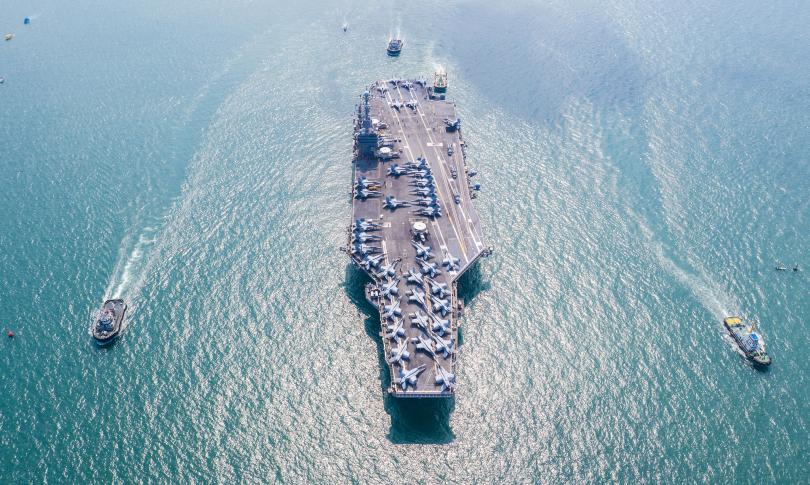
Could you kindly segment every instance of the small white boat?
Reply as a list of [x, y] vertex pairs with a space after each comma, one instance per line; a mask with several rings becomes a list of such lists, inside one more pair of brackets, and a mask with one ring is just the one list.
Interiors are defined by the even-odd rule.
[[4, 39], [5, 41], [9, 41], [13, 39], [14, 38], [14, 34], [10, 33], [6, 33], [8, 34], [5, 34]]

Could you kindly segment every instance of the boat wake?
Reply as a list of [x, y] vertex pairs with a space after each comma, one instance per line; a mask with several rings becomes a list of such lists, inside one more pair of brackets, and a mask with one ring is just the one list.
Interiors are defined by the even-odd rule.
[[702, 271], [692, 268], [688, 264], [678, 262], [676, 256], [672, 255], [670, 250], [656, 237], [655, 233], [638, 213], [628, 207], [629, 219], [636, 223], [647, 241], [647, 245], [663, 269], [681, 283], [683, 287], [690, 291], [699, 303], [718, 320], [730, 315], [729, 304], [733, 300]]
[[134, 302], [146, 278], [149, 255], [154, 244], [157, 239], [156, 235], [158, 228], [151, 226], [146, 226], [137, 237], [125, 237], [119, 250], [118, 258], [104, 294], [104, 300], [116, 298], [123, 298], [130, 307], [127, 313], [131, 313]]
[[[177, 209], [178, 201], [175, 194], [166, 205], [158, 205], [159, 210], [153, 213], [145, 208], [148, 204], [143, 201], [138, 202], [144, 207], [135, 217], [133, 223], [121, 242], [116, 261], [105, 290], [103, 301], [116, 298], [123, 298], [128, 306], [127, 315], [122, 326], [122, 330], [126, 327], [136, 307], [139, 294], [147, 280], [152, 266], [150, 260], [167, 222], [173, 215], [173, 211]], [[198, 119], [201, 124], [211, 114], [205, 107], [208, 99], [222, 96], [216, 89], [231, 71], [234, 65], [242, 60], [243, 53], [241, 49], [225, 62], [220, 70], [212, 75], [190, 100], [178, 121], [180, 127], [184, 127]], [[95, 321], [99, 309], [93, 309], [91, 320]], [[186, 181], [178, 180], [178, 188]]]

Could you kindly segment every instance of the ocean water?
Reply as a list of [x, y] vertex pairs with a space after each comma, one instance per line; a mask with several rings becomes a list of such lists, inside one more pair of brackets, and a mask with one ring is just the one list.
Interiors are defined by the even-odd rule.
[[[267, 482], [290, 483], [807, 483], [810, 469], [810, 3], [798, 1], [673, 1], [413, 2], [93, 2], [5, 1], [0, 6], [0, 31], [17, 33], [0, 50], [0, 218], [0, 325], [18, 336], [0, 341], [0, 483]], [[348, 221], [353, 107], [365, 85], [379, 78], [430, 75], [438, 64], [445, 67], [483, 190], [476, 204], [495, 255], [481, 262], [460, 283], [467, 310], [458, 367], [459, 392], [452, 402], [399, 402], [387, 397], [377, 319], [362, 297], [364, 278], [339, 251]], [[758, 321], [775, 363], [764, 373], [749, 366], [724, 334], [720, 319], [732, 313]], [[88, 332], [94, 310], [111, 295], [125, 297], [130, 306], [127, 328], [115, 346], [99, 349]], [[385, 41], [399, 31], [407, 43], [400, 59], [385, 56]], [[804, 266], [804, 272], [775, 272], [776, 261]]]

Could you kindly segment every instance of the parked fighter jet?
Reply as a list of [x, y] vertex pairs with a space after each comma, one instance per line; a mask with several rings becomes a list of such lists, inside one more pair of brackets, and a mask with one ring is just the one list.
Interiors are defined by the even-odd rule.
[[428, 319], [426, 315], [425, 316], [420, 310], [419, 312], [411, 313], [409, 315], [412, 324], [414, 324], [426, 331], [427, 331], [428, 327]]
[[398, 280], [394, 279], [389, 282], [381, 286], [380, 290], [382, 295], [387, 296], [396, 296], [398, 293], [398, 287], [397, 289]]
[[395, 339], [398, 337], [405, 337], [406, 333], [404, 327], [403, 328], [404, 319], [400, 318], [398, 321], [388, 324], [386, 328], [387, 328], [388, 332], [385, 336], [390, 339]]
[[409, 168], [409, 174], [413, 179], [415, 181], [429, 182], [432, 183], [434, 182], [434, 177], [429, 167], [425, 166], [424, 167], [414, 168]]
[[404, 104], [400, 102], [392, 102], [388, 104], [390, 106], [398, 111], [403, 107], [404, 107]]
[[388, 168], [388, 172], [387, 173], [392, 176], [397, 177], [406, 173], [407, 169], [398, 165], [399, 164], [393, 164], [392, 166]]
[[415, 348], [424, 352], [431, 356], [434, 359], [436, 359], [436, 355], [434, 349], [434, 344], [432, 340], [424, 338], [421, 334], [417, 337], [410, 340], [415, 343]]
[[402, 313], [401, 310], [400, 303], [397, 298], [391, 305], [384, 305], [384, 312], [382, 315], [382, 319], [391, 319], [393, 320], [395, 316], [400, 317]]
[[382, 239], [381, 236], [375, 234], [371, 234], [364, 232], [355, 232], [352, 236], [352, 242], [359, 242], [363, 243], [368, 242], [379, 241]]
[[404, 87], [405, 89], [409, 89], [409, 90], [413, 87], [413, 83], [409, 81], [405, 80], [400, 83], [400, 86]]
[[423, 157], [418, 157], [417, 160], [408, 162], [407, 167], [413, 169], [429, 169], [426, 159], [422, 158]]
[[442, 261], [442, 265], [448, 268], [448, 271], [452, 271], [457, 269], [460, 263], [460, 259], [455, 257], [448, 251], [445, 258]]
[[378, 253], [383, 251], [380, 247], [364, 243], [358, 240], [354, 240], [352, 243], [352, 252], [356, 254], [373, 254]]
[[450, 332], [451, 328], [450, 327], [450, 321], [445, 319], [440, 319], [434, 315], [432, 318], [433, 321], [432, 330], [442, 336]]
[[448, 300], [444, 299], [431, 295], [431, 300], [433, 304], [433, 308], [441, 312], [442, 316], [446, 316], [447, 314], [451, 312], [450, 303]]
[[380, 225], [368, 219], [359, 218], [355, 220], [354, 227], [354, 231], [367, 231], [378, 230], [382, 227]]
[[391, 347], [390, 356], [388, 362], [393, 364], [394, 363], [404, 366], [403, 361], [409, 360], [409, 353], [407, 349], [407, 341], [405, 340], [401, 341], [397, 338], [397, 347]]
[[424, 197], [411, 201], [416, 205], [424, 207], [433, 207], [438, 208], [439, 206], [438, 198], [434, 195], [431, 197]]
[[440, 283], [430, 278], [429, 282], [431, 293], [438, 296], [440, 298], [444, 298], [445, 295], [450, 293], [447, 289], [447, 283]]
[[422, 259], [426, 261], [430, 259], [434, 256], [431, 251], [431, 247], [423, 245], [415, 241], [411, 241], [412, 245], [415, 249], [417, 257]]
[[446, 131], [451, 132], [453, 132], [459, 130], [461, 122], [460, 118], [453, 120], [446, 118], [445, 117], [444, 122], [446, 126]]
[[420, 185], [425, 186], [434, 184], [434, 178], [431, 172], [426, 166], [422, 168], [409, 168], [409, 175], [413, 177], [413, 180], [408, 184], [412, 185]]
[[404, 367], [400, 369], [399, 376], [396, 380], [396, 384], [400, 386], [403, 391], [407, 391], [407, 387], [411, 386], [415, 388], [418, 379], [418, 375], [427, 367], [424, 364], [410, 370], [405, 370]]
[[426, 178], [426, 177], [431, 174], [426, 170], [422, 169], [410, 169], [408, 173], [408, 175], [416, 178]]
[[433, 180], [429, 180], [425, 178], [421, 178], [419, 179], [415, 179], [409, 183], [409, 185], [414, 187], [421, 188], [426, 188], [430, 187], [435, 189], [435, 185], [433, 182]]
[[377, 246], [370, 246], [357, 241], [353, 245], [351, 249], [352, 254], [358, 254], [365, 255], [374, 254], [382, 252], [381, 248]]
[[435, 263], [428, 263], [424, 261], [418, 261], [421, 267], [422, 273], [426, 275], [430, 275], [431, 278], [435, 278], [436, 274], [441, 274], [441, 271], [437, 269]]
[[421, 275], [417, 272], [416, 272], [414, 268], [411, 268], [408, 273], [407, 276], [407, 283], [415, 284], [416, 285], [423, 286], [423, 283]]
[[417, 287], [408, 292], [409, 296], [409, 302], [420, 304], [423, 308], [427, 308], [425, 298], [425, 293], [420, 291]]
[[396, 266], [399, 260], [395, 260], [393, 263], [380, 267], [380, 271], [377, 273], [377, 277], [381, 278], [385, 278], [392, 277], [396, 276]]
[[360, 200], [364, 200], [373, 197], [378, 197], [382, 196], [382, 193], [376, 190], [359, 188], [361, 189], [355, 190], [355, 198]]
[[381, 86], [377, 86], [376, 90], [377, 89], [381, 95], [387, 92], [388, 90], [388, 88], [384, 85], [379, 85]]
[[406, 102], [405, 105], [406, 106], [412, 109], [416, 109], [416, 108], [418, 104], [415, 100], [410, 100]]
[[442, 352], [446, 359], [453, 351], [454, 343], [452, 339], [446, 340], [436, 335], [430, 335], [431, 339], [433, 340], [435, 344], [436, 352]]
[[442, 216], [442, 212], [440, 207], [422, 207], [413, 212], [419, 215], [432, 218], [440, 217]]
[[441, 391], [443, 392], [447, 390], [453, 391], [455, 388], [455, 375], [446, 370], [440, 365], [436, 364], [436, 369], [435, 380], [436, 384], [442, 386]]
[[394, 210], [401, 207], [405, 207], [409, 206], [409, 202], [401, 201], [397, 200], [396, 197], [388, 195], [385, 199], [383, 207], [388, 208]]
[[364, 200], [373, 197], [377, 197], [382, 196], [378, 186], [366, 187], [356, 186], [354, 192], [354, 197], [357, 199]]
[[397, 85], [400, 81], [400, 79], [396, 78], [392, 78], [388, 80], [389, 83], [393, 85]]
[[411, 190], [411, 194], [426, 197], [432, 196], [435, 197], [435, 188], [430, 186], [425, 187], [417, 187]]
[[362, 176], [357, 179], [355, 185], [357, 188], [370, 189], [374, 189], [382, 187], [382, 183], [378, 181], [369, 179], [364, 176]]
[[361, 264], [365, 270], [370, 271], [372, 267], [378, 267], [383, 258], [384, 258], [385, 254], [379, 254], [375, 256], [370, 256], [366, 255], [363, 259]]

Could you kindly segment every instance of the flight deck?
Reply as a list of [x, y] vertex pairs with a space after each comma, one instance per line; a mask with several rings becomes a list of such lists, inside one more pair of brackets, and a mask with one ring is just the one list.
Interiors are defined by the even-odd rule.
[[376, 81], [363, 95], [356, 117], [353, 169], [353, 217], [348, 232], [348, 251], [354, 263], [374, 280], [365, 287], [366, 298], [379, 310], [385, 357], [391, 373], [391, 393], [398, 397], [448, 397], [454, 394], [456, 385], [455, 370], [459, 319], [464, 309], [456, 293], [457, 279], [479, 258], [492, 252], [485, 245], [479, 217], [472, 203], [479, 185], [470, 182], [475, 173], [466, 164], [466, 150], [454, 104], [445, 99], [446, 78], [438, 74], [432, 87], [422, 80], [412, 81], [396, 79]]

